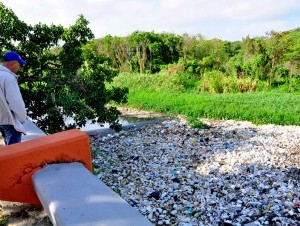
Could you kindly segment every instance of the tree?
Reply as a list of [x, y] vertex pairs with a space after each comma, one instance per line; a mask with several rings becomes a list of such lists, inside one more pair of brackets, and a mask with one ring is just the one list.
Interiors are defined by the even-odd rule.
[[272, 85], [274, 81], [274, 77], [276, 69], [277, 69], [280, 64], [283, 57], [286, 53], [289, 47], [289, 45], [285, 38], [286, 34], [286, 32], [274, 32], [272, 31], [269, 38], [267, 42], [267, 52], [268, 56], [270, 59], [271, 63], [271, 67], [269, 75], [269, 83]]
[[[107, 121], [113, 129], [120, 130], [121, 126], [118, 120], [120, 113], [116, 108], [106, 106], [110, 101], [114, 101], [118, 103], [126, 102], [128, 90], [124, 88], [113, 87], [109, 88], [106, 84], [112, 81], [112, 78], [118, 74], [118, 71], [112, 67], [110, 60], [100, 55], [95, 53], [95, 49], [88, 48], [84, 45], [94, 37], [92, 32], [88, 27], [88, 22], [81, 14], [75, 24], [67, 28], [60, 26], [40, 24], [32, 26], [20, 21], [16, 15], [9, 9], [8, 9], [0, 2], [0, 49], [1, 53], [8, 50], [13, 50], [18, 51], [27, 62], [19, 81], [24, 100], [27, 107], [29, 116], [36, 121], [38, 126], [46, 132], [51, 133], [71, 128], [84, 126], [88, 120], [102, 124]], [[73, 117], [74, 123], [66, 124], [65, 117]]]
[[286, 34], [286, 35], [285, 39], [288, 44], [286, 53], [283, 56], [283, 63], [295, 74], [296, 74], [300, 75], [300, 28], [298, 28]]
[[131, 48], [132, 52], [133, 52], [132, 56], [133, 65], [135, 61], [138, 66], [140, 74], [146, 72], [154, 73], [159, 72], [163, 66], [176, 62], [179, 58], [180, 52], [180, 48], [182, 43], [182, 39], [180, 37], [173, 34], [163, 33], [160, 34], [152, 32], [144, 32], [136, 31], [131, 34], [128, 38]]
[[93, 45], [97, 49], [98, 53], [108, 57], [112, 60], [112, 64], [122, 72], [127, 72], [154, 73], [158, 72], [168, 64], [176, 63], [180, 56], [180, 52], [183, 40], [183, 38], [177, 35], [168, 33], [143, 32], [137, 31], [127, 36], [123, 37], [119, 37], [108, 35], [102, 38], [92, 41], [94, 42], [89, 41], [89, 45]]
[[120, 37], [108, 35], [105, 36], [105, 37], [91, 41], [87, 44], [93, 46], [93, 48], [97, 49], [97, 53], [104, 56], [108, 57], [111, 61], [113, 66], [123, 72], [131, 72], [133, 71], [132, 60], [131, 60], [133, 53], [131, 50], [129, 42], [128, 37]]

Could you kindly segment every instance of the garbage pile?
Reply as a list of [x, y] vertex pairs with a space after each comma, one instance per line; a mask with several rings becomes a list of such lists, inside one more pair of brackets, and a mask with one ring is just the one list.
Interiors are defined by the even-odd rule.
[[182, 226], [197, 225], [297, 225], [300, 220], [300, 172], [299, 168], [300, 148], [300, 126], [253, 125], [249, 122], [204, 120], [210, 127], [205, 129], [190, 128], [185, 122], [179, 119], [169, 119], [154, 125], [146, 125], [141, 128], [103, 135], [97, 134], [91, 136], [91, 144], [93, 151], [93, 162], [95, 174], [105, 183], [147, 218], [155, 225], [177, 225]]

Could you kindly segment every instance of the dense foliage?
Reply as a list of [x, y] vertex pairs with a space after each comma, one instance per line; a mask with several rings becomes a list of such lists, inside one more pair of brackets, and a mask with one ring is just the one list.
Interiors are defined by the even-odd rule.
[[[177, 36], [181, 41], [177, 44], [178, 59], [166, 64], [160, 64], [161, 71], [157, 73], [152, 73], [146, 67], [144, 74], [137, 68], [131, 68], [127, 71], [122, 68], [123, 72], [113, 80], [115, 85], [129, 87], [128, 102], [125, 106], [167, 113], [185, 115], [192, 125], [199, 125], [198, 119], [202, 117], [221, 119], [247, 120], [256, 123], [266, 123], [288, 125], [300, 125], [300, 120], [299, 116], [300, 110], [299, 94], [300, 90], [300, 29], [285, 32], [272, 32], [265, 37], [251, 38], [247, 37], [241, 41], [231, 42], [216, 39], [206, 40], [201, 36], [191, 37], [187, 35]], [[101, 54], [101, 44], [100, 40], [97, 47]], [[134, 51], [129, 55], [134, 56]]]
[[[20, 73], [19, 81], [24, 100], [27, 107], [29, 115], [33, 120], [37, 121], [37, 125], [46, 132], [51, 133], [70, 128], [79, 127], [84, 126], [88, 119], [101, 124], [108, 122], [112, 128], [119, 130], [121, 127], [118, 120], [120, 113], [115, 107], [107, 107], [107, 103], [114, 100], [118, 103], [126, 102], [127, 88], [122, 88], [112, 87], [108, 89], [105, 84], [110, 82], [119, 73], [113, 66], [107, 57], [99, 54], [96, 51], [85, 44], [94, 37], [93, 33], [88, 27], [88, 22], [81, 14], [75, 24], [67, 28], [61, 26], [41, 24], [32, 25], [28, 25], [20, 20], [11, 10], [7, 8], [0, 1], [0, 53], [2, 54], [6, 51], [17, 51], [28, 62]], [[74, 120], [70, 123], [66, 124], [66, 117], [70, 117]]]
[[291, 31], [281, 32], [271, 32], [264, 37], [259, 37], [253, 38], [247, 37], [239, 41], [231, 42], [218, 39], [207, 40], [200, 35], [190, 36], [186, 34], [180, 35], [165, 33], [143, 32], [137, 31], [126, 37], [114, 37], [109, 35], [94, 41], [91, 43], [99, 54], [105, 55], [111, 59], [115, 67], [119, 68], [121, 72], [154, 74], [161, 71], [165, 71], [170, 74], [183, 74], [187, 76], [193, 75], [200, 81], [198, 89], [201, 91], [207, 91], [219, 93], [226, 92], [240, 92], [255, 91], [268, 88], [277, 87], [289, 92], [300, 91], [300, 29], [296, 29]]

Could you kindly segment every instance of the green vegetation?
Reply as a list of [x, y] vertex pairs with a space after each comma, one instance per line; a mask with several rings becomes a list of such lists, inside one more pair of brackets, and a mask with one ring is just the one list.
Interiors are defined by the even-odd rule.
[[251, 38], [247, 37], [240, 41], [231, 42], [218, 39], [207, 40], [200, 35], [192, 36], [186, 34], [182, 35], [178, 35], [167, 33], [142, 32], [137, 31], [126, 37], [116, 37], [108, 36], [89, 42], [88, 45], [97, 50], [98, 54], [105, 56], [111, 59], [113, 65], [121, 72], [147, 74], [151, 74], [155, 75], [159, 72], [182, 75], [183, 80], [191, 75], [201, 80], [199, 90], [218, 93], [258, 91], [269, 88], [280, 87], [287, 92], [296, 92], [300, 90], [300, 29], [290, 30], [292, 31], [278, 32], [273, 31], [264, 37]]
[[[24, 100], [30, 117], [37, 122], [37, 125], [47, 133], [51, 133], [71, 128], [84, 126], [88, 120], [93, 120], [98, 123], [102, 124], [106, 122], [113, 128], [117, 130], [121, 128], [119, 121], [120, 112], [116, 109], [112, 107], [107, 107], [107, 103], [112, 100], [121, 103], [126, 101], [127, 88], [121, 89], [117, 87], [106, 88], [104, 84], [111, 81], [119, 72], [111, 66], [111, 60], [104, 56], [97, 54], [95, 49], [90, 49], [86, 43], [94, 37], [93, 33], [88, 27], [88, 21], [81, 15], [74, 24], [68, 28], [54, 25], [39, 24], [32, 26], [27, 24], [20, 20], [11, 10], [7, 8], [0, 1], [0, 55], [7, 51], [17, 51], [25, 59], [27, 63], [20, 73], [19, 82]], [[73, 117], [74, 123], [70, 124], [66, 124], [65, 117]]]
[[192, 125], [198, 127], [204, 126], [196, 118], [203, 117], [221, 119], [228, 119], [247, 120], [257, 123], [268, 123], [294, 125], [300, 125], [300, 103], [299, 99], [300, 87], [300, 28], [291, 31], [279, 32], [272, 31], [264, 37], [251, 38], [247, 37], [240, 41], [230, 42], [217, 39], [206, 40], [202, 35], [190, 36], [186, 34], [181, 36], [167, 33], [157, 34], [153, 32], [143, 32], [137, 31], [126, 37], [117, 37], [107, 36], [90, 43], [99, 53], [111, 58], [115, 65], [122, 73], [114, 79], [114, 84], [121, 87], [129, 87], [128, 106], [162, 112], [169, 114], [185, 114]]
[[8, 225], [8, 219], [4, 218], [5, 219], [0, 219], [0, 226], [4, 226]]
[[[217, 119], [226, 119], [247, 120], [257, 124], [268, 124], [266, 123], [285, 125], [300, 125], [300, 101], [299, 94], [282, 92], [274, 89], [270, 91], [239, 93], [241, 92], [231, 93], [220, 93], [212, 94], [208, 92], [200, 92], [188, 86], [190, 88], [184, 89], [181, 83], [181, 75], [172, 75], [174, 79], [170, 79], [168, 74], [145, 75], [133, 74], [122, 74], [114, 79], [116, 85], [123, 85], [129, 87], [128, 103], [125, 105], [136, 108], [161, 112], [168, 114], [185, 115], [194, 126], [199, 126], [196, 119], [201, 117]], [[144, 85], [141, 81], [146, 81]]]
[[[126, 103], [128, 94], [128, 106], [163, 112], [170, 114], [185, 114], [193, 126], [200, 127], [206, 126], [196, 119], [200, 117], [247, 120], [257, 123], [299, 124], [300, 62], [300, 28], [282, 32], [271, 31], [264, 37], [247, 38], [232, 42], [216, 39], [207, 40], [201, 35], [191, 36], [187, 34], [180, 35], [169, 33], [161, 33], [136, 31], [125, 37], [117, 37], [109, 35], [95, 40], [87, 20], [81, 15], [73, 26], [66, 28], [61, 26], [40, 24], [32, 26], [23, 22], [0, 2], [0, 53], [9, 50], [17, 51], [29, 62], [23, 70], [19, 81], [30, 117], [46, 132], [54, 132], [74, 127], [82, 127], [89, 120], [102, 124], [107, 122], [116, 130], [120, 130], [119, 118], [120, 112], [108, 103], [114, 102], [117, 106]], [[64, 117], [73, 117], [75, 124], [65, 125]]]

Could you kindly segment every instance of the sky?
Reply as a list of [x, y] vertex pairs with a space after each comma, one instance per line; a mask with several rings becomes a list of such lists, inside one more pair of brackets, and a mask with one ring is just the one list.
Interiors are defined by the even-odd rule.
[[6, 7], [11, 8], [20, 20], [32, 25], [39, 23], [61, 25], [68, 27], [73, 24], [81, 13], [89, 22], [89, 26], [97, 39], [109, 34], [113, 36], [126, 36], [135, 31], [151, 31], [159, 33], [164, 32], [172, 33], [180, 35], [186, 33], [190, 35], [196, 35], [200, 34], [207, 39], [217, 38], [230, 41], [242, 40], [242, 38], [249, 37], [265, 36], [267, 32], [274, 31], [286, 31], [300, 27], [300, 0], [0, 0]]

